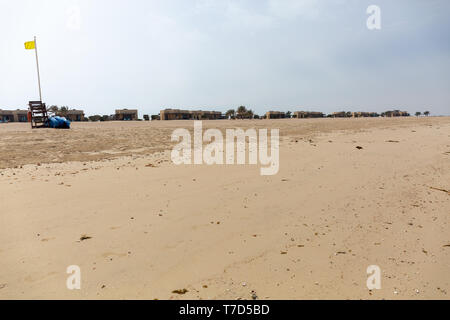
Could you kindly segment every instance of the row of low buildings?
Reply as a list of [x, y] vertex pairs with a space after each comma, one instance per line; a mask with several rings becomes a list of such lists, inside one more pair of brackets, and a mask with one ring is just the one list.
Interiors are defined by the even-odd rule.
[[28, 110], [18, 110], [20, 109], [14, 110], [4, 110], [0, 109], [0, 123], [3, 122], [27, 122], [28, 120]]
[[[394, 111], [387, 111], [380, 114], [373, 112], [349, 112], [343, 111], [339, 112], [335, 112], [329, 115], [327, 115], [321, 112], [301, 111], [292, 112], [291, 117], [294, 118], [302, 119], [309, 118], [323, 118], [327, 117], [332, 118], [353, 118], [384, 117], [397, 117], [410, 116], [409, 112], [396, 110]], [[289, 118], [288, 114], [284, 112], [274, 111], [270, 111], [266, 113], [266, 119], [280, 119]]]
[[[296, 111], [291, 114], [292, 118], [304, 119], [307, 118], [322, 118], [326, 117], [339, 118], [346, 118], [351, 117], [355, 118], [366, 117], [393, 117], [410, 116], [409, 112], [403, 111], [395, 110], [382, 113], [381, 115], [375, 112], [337, 112], [327, 115], [321, 112], [307, 111]], [[161, 111], [157, 119], [166, 121], [171, 120], [211, 120], [228, 119], [222, 112], [216, 111], [191, 110], [171, 109], [166, 109]], [[115, 111], [115, 115], [110, 116], [111, 120], [132, 120], [138, 120], [138, 110], [134, 109], [120, 109]], [[288, 118], [288, 113], [277, 111], [268, 111], [265, 116], [266, 119], [281, 119]], [[83, 111], [77, 110], [71, 110], [68, 114], [68, 119], [72, 121], [82, 121], [78, 119], [85, 117]]]
[[[115, 114], [114, 115], [108, 116], [109, 120], [125, 121], [134, 121], [138, 120], [138, 110], [134, 109], [117, 109], [119, 110], [115, 110]], [[83, 110], [78, 110], [72, 109], [74, 110], [70, 110], [63, 112], [57, 112], [56, 115], [63, 116], [67, 118], [68, 120], [73, 121], [86, 121], [87, 119], [86, 118]]]
[[266, 113], [266, 119], [280, 119], [289, 118], [289, 117], [301, 119], [308, 118], [322, 118], [326, 116], [325, 114], [321, 112], [305, 111], [298, 111], [294, 112], [290, 115], [287, 114], [289, 113], [277, 111], [270, 111]]
[[198, 111], [194, 111], [174, 109], [165, 109], [160, 112], [160, 120], [213, 120], [224, 119], [222, 112], [212, 111], [204, 111], [200, 110]]
[[[168, 109], [160, 111], [159, 120], [209, 120], [228, 119], [222, 112], [212, 111], [194, 111], [175, 109]], [[322, 112], [315, 112], [299, 111], [293, 113], [293, 118], [321, 118], [325, 116]], [[266, 113], [266, 119], [282, 119], [287, 118], [287, 114], [285, 112], [275, 111], [270, 111]]]
[[[108, 120], [127, 121], [134, 121], [138, 120], [138, 110], [136, 109], [117, 109], [116, 111], [115, 109], [115, 114], [113, 115], [108, 116]], [[67, 118], [68, 120], [73, 121], [86, 121], [87, 119], [86, 118], [83, 110], [78, 110], [72, 109], [74, 110], [70, 110], [63, 112], [57, 112], [56, 115], [63, 116]]]
[[[203, 110], [195, 111], [175, 109], [165, 109], [160, 112], [159, 119], [167, 121], [168, 120], [209, 120], [228, 119], [222, 112], [214, 111], [201, 111]], [[318, 112], [299, 111], [293, 113], [293, 118], [321, 118], [325, 116], [322, 112]], [[287, 118], [287, 113], [278, 111], [268, 111], [265, 116], [268, 119], [282, 119]]]
[[[11, 122], [28, 122], [28, 110], [4, 110], [0, 109], [0, 123]], [[115, 114], [109, 117], [111, 120], [115, 120], [124, 121], [128, 120], [132, 121], [134, 120], [138, 120], [138, 110], [134, 109], [119, 109], [115, 110]], [[71, 109], [62, 111], [60, 110], [55, 113], [55, 115], [64, 117], [69, 120], [73, 122], [82, 121], [86, 121], [85, 112], [82, 110]]]
[[[127, 121], [134, 121], [138, 120], [138, 110], [134, 109], [117, 109], [119, 110], [115, 110], [115, 114], [110, 116], [109, 117], [110, 120]], [[83, 110], [76, 110], [72, 109], [74, 110], [70, 110], [63, 112], [57, 112], [56, 115], [65, 116], [68, 120], [73, 121], [84, 121], [86, 120], [85, 115]]]
[[[0, 109], [0, 122], [28, 122], [28, 110], [4, 110]], [[81, 110], [72, 110], [68, 110], [63, 112], [56, 112], [56, 115], [67, 117], [66, 118], [71, 121], [84, 121], [84, 112]]]
[[377, 113], [373, 112], [348, 112], [343, 111], [339, 112], [335, 112], [330, 115], [330, 117], [335, 118], [348, 118], [348, 117], [352, 118], [371, 117], [377, 117], [381, 116]]
[[[327, 115], [321, 112], [301, 111], [296, 111], [291, 114], [292, 118], [304, 119], [305, 118], [322, 118], [326, 117], [333, 118], [357, 118], [382, 117], [406, 117], [411, 115], [405, 111], [395, 110], [393, 111], [387, 111], [380, 114], [373, 112], [349, 112], [343, 111], [339, 112], [335, 112], [329, 115]], [[274, 111], [270, 111], [266, 113], [266, 119], [278, 119], [289, 118], [288, 114], [284, 112]]]
[[337, 118], [352, 118], [373, 117], [407, 117], [411, 115], [408, 112], [404, 111], [396, 110], [392, 110], [394, 111], [387, 111], [380, 114], [379, 114], [375, 112], [347, 112], [343, 111], [339, 112], [336, 112], [330, 115], [330, 117]]
[[[270, 111], [265, 114], [265, 119], [283, 119], [292, 117], [298, 119], [331, 117], [332, 118], [341, 118], [380, 117], [394, 117], [411, 116], [407, 111], [393, 110], [395, 111], [387, 111], [381, 114], [373, 112], [337, 112], [327, 115], [321, 112], [305, 111], [297, 111], [292, 113], [288, 113], [279, 111]], [[211, 120], [228, 119], [222, 112], [214, 111], [166, 109], [161, 111], [159, 115], [156, 119], [163, 120]], [[28, 110], [4, 110], [0, 109], [0, 122], [28, 122], [27, 118]], [[114, 115], [108, 116], [108, 120], [127, 121], [135, 121], [139, 119], [138, 114], [138, 110], [134, 109], [117, 109]], [[72, 121], [86, 121], [85, 112], [82, 110], [69, 109], [71, 110], [59, 111], [55, 115], [63, 116]], [[143, 117], [148, 119], [148, 115]]]

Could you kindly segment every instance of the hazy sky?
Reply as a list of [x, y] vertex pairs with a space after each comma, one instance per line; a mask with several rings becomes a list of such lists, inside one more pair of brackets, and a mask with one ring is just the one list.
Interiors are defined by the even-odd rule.
[[[429, 110], [434, 114], [450, 114], [450, 0], [247, 0], [162, 0], [0, 0], [0, 109], [25, 108], [28, 100], [38, 99], [38, 92], [34, 51], [24, 49], [24, 42], [38, 35], [38, 50], [40, 62], [43, 98], [46, 103], [85, 109], [87, 114], [113, 114], [115, 108], [138, 108], [141, 114], [155, 114], [164, 108], [189, 108], [224, 111], [244, 105], [260, 114], [270, 110], [314, 110], [328, 112], [343, 110], [376, 111], [398, 108], [413, 112]], [[373, 4], [381, 8], [381, 30], [367, 30], [367, 7]]]

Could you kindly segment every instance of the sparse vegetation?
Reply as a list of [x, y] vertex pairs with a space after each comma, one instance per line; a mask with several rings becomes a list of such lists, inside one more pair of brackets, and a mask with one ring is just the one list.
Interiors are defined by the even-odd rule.
[[227, 111], [225, 115], [226, 115], [227, 118], [236, 119], [234, 118], [241, 119], [254, 119], [255, 117], [253, 110], [249, 109], [248, 110], [245, 106], [241, 106], [235, 111], [231, 109]]
[[235, 110], [231, 109], [229, 110], [225, 113], [225, 116], [229, 119], [235, 119], [236, 114]]
[[102, 117], [99, 115], [92, 115], [94, 116], [90, 116], [88, 117], [89, 121], [95, 122], [100, 121]]

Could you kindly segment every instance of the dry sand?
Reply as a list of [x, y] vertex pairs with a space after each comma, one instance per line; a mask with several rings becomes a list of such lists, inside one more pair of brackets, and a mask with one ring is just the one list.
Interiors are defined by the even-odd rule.
[[[260, 299], [450, 299], [450, 194], [444, 190], [450, 190], [450, 117], [398, 119], [346, 119], [247, 121], [204, 121], [204, 128], [229, 127], [279, 128], [282, 136], [280, 147], [280, 172], [274, 176], [260, 176], [258, 166], [175, 166], [169, 161], [170, 135], [176, 127], [192, 128], [193, 122], [74, 123], [71, 131], [30, 130], [27, 124], [0, 124], [0, 299], [70, 299], [251, 299], [253, 290]], [[82, 289], [71, 291], [66, 288], [66, 268], [70, 265], [81, 266]], [[379, 265], [382, 272], [382, 289], [369, 291], [366, 285], [368, 265]], [[187, 289], [184, 295], [172, 293], [176, 289]], [[79, 241], [86, 234], [90, 239]]]

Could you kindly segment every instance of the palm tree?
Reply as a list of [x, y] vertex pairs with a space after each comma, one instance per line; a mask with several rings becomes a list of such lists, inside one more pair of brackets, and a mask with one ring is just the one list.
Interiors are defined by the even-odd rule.
[[422, 113], [421, 112], [416, 112], [415, 114], [418, 118]]
[[425, 111], [424, 114], [425, 116], [429, 116], [430, 115], [430, 111]]
[[231, 109], [229, 110], [228, 110], [225, 114], [228, 119], [233, 119], [235, 118], [235, 114], [236, 114], [235, 110]]
[[66, 106], [63, 106], [59, 108], [60, 109], [56, 111], [55, 114], [57, 114], [57, 115], [62, 117], [66, 117], [69, 110], [70, 109]]
[[57, 113], [59, 110], [58, 106], [54, 105], [53, 105], [49, 107], [48, 110], [48, 111], [53, 113]]
[[239, 119], [243, 119], [247, 112], [247, 110], [245, 106], [240, 106], [237, 110], [237, 116]]
[[252, 110], [248, 110], [245, 115], [245, 117], [249, 119], [253, 119], [254, 115], [254, 112]]
[[286, 118], [290, 119], [292, 116], [292, 112], [291, 111], [287, 111], [286, 114]]

